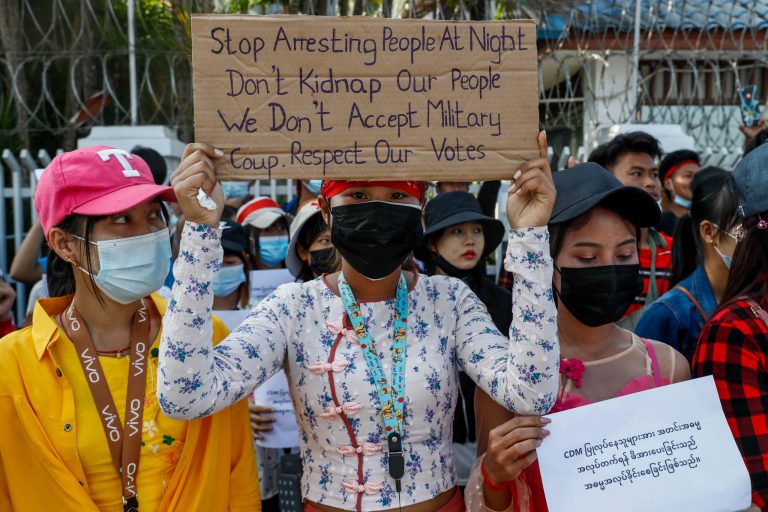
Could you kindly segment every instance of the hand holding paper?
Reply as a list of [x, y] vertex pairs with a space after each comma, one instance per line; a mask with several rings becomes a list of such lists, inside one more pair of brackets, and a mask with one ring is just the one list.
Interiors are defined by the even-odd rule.
[[537, 451], [549, 511], [556, 512], [587, 510], [591, 512], [671, 511], [724, 512], [747, 510], [750, 506], [751, 488], [749, 475], [725, 418], [714, 382], [711, 376], [621, 397], [553, 414], [549, 429], [552, 433]]
[[541, 445], [541, 441], [549, 434], [543, 427], [552, 421], [548, 419], [536, 416], [517, 416], [489, 432], [488, 447], [483, 463], [487, 474], [493, 482], [497, 484], [516, 479], [524, 469], [531, 465], [536, 459], [536, 449]]
[[[217, 179], [214, 161], [222, 156], [222, 152], [206, 144], [194, 143], [186, 146], [180, 165], [171, 177], [171, 182], [179, 204], [185, 216], [188, 221], [218, 228], [224, 205], [224, 197], [222, 188]], [[199, 195], [201, 191], [205, 194], [209, 207], [206, 207], [206, 202], [199, 199]], [[216, 208], [210, 209], [211, 201]]]

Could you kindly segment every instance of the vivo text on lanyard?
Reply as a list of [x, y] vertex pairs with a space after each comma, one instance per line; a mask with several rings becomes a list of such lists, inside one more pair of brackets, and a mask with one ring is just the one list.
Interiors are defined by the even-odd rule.
[[130, 351], [129, 378], [126, 398], [125, 429], [121, 424], [117, 409], [94, 345], [82, 319], [73, 304], [60, 314], [60, 323], [74, 345], [95, 403], [99, 412], [115, 469], [121, 480], [122, 498], [124, 512], [138, 512], [139, 504], [136, 483], [141, 450], [144, 403], [146, 386], [147, 355], [151, 342], [149, 338], [151, 323], [147, 305], [143, 301], [134, 315], [129, 345]]

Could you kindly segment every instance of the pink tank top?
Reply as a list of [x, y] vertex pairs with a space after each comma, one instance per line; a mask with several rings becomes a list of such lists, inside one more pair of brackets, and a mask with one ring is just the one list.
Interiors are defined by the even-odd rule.
[[[576, 392], [571, 390], [571, 383], [576, 383], [577, 387], [586, 368], [579, 360], [566, 360], [562, 359], [560, 372], [566, 376], [566, 384], [560, 391], [558, 398], [550, 413], [554, 413], [590, 404], [592, 401]], [[635, 378], [622, 387], [618, 392], [614, 394], [614, 398], [639, 392], [669, 384], [669, 379], [661, 378], [657, 356], [651, 342], [642, 338], [649, 359], [651, 373]]]
[[[561, 359], [560, 373], [566, 378], [565, 384], [561, 389], [557, 400], [551, 411], [553, 413], [575, 408], [593, 403], [592, 401], [572, 389], [573, 386], [580, 387], [582, 377], [587, 368], [582, 362], [576, 359]], [[650, 373], [635, 378], [622, 387], [613, 397], [623, 396], [670, 384], [670, 379], [661, 378], [657, 355], [650, 340], [642, 339], [650, 365], [648, 365]], [[523, 471], [522, 478], [528, 489], [530, 507], [524, 512], [548, 512], [539, 469], [538, 460]], [[512, 507], [516, 511], [525, 509]]]

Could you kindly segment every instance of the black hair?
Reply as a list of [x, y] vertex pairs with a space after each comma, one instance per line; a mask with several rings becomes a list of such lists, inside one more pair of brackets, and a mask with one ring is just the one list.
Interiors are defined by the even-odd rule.
[[[85, 264], [84, 268], [88, 273], [92, 288], [99, 302], [103, 302], [103, 297], [94, 280], [92, 251], [89, 250], [91, 233], [97, 222], [107, 217], [103, 216], [87, 216], [75, 214], [69, 216], [56, 227], [71, 235], [80, 237], [84, 240], [85, 256]], [[48, 255], [46, 277], [47, 285], [50, 297], [59, 297], [74, 294], [76, 289], [73, 265], [59, 256], [55, 251], [51, 250]]]
[[[90, 249], [91, 235], [96, 223], [109, 216], [89, 216], [73, 214], [63, 220], [57, 227], [68, 234], [82, 238], [85, 255], [85, 264], [84, 268], [90, 280], [92, 289], [99, 303], [103, 304], [103, 296], [94, 279], [92, 251]], [[74, 294], [76, 289], [73, 265], [59, 256], [54, 250], [50, 250], [47, 257], [46, 281], [50, 297], [59, 297]], [[162, 215], [166, 225], [169, 221], [169, 215], [165, 206], [159, 199], [154, 199], [160, 203]]]
[[[297, 239], [297, 244], [308, 252], [315, 238], [320, 234], [327, 229], [327, 225], [323, 218], [319, 213], [309, 218], [296, 235]], [[305, 282], [310, 281], [314, 279], [314, 275], [309, 265], [304, 263], [297, 279], [301, 280]]]
[[236, 218], [238, 209], [231, 205], [225, 203], [222, 213], [222, 219], [226, 219], [236, 221]]
[[738, 199], [731, 184], [731, 177], [729, 172], [719, 167], [706, 167], [696, 174], [692, 182], [692, 201], [689, 213], [682, 217], [677, 225], [674, 236], [675, 241], [672, 251], [672, 272], [671, 285], [673, 286], [691, 274], [702, 261], [704, 250], [704, 244], [700, 232], [700, 225], [702, 221], [706, 220], [717, 225], [722, 230], [728, 231], [738, 222]]
[[745, 148], [743, 156], [745, 156], [752, 151], [763, 144], [768, 140], [768, 127], [762, 130], [754, 137], [748, 142]]
[[[666, 173], [675, 166], [687, 161], [693, 161], [700, 166], [700, 158], [698, 153], [694, 151], [686, 149], [674, 151], [664, 156], [659, 165], [659, 175], [663, 185]], [[664, 188], [665, 194], [671, 199], [669, 191]]]
[[139, 157], [146, 162], [152, 172], [155, 183], [159, 185], [164, 184], [167, 176], [167, 165], [165, 160], [161, 154], [155, 150], [151, 148], [140, 146], [136, 146], [129, 152]]
[[610, 141], [599, 146], [592, 151], [588, 157], [588, 161], [596, 163], [608, 170], [612, 172], [612, 168], [623, 154], [634, 152], [649, 154], [654, 159], [658, 159], [661, 155], [661, 151], [659, 141], [651, 135], [645, 132], [639, 131], [632, 132], [618, 135]]
[[737, 244], [727, 284], [720, 304], [724, 305], [732, 299], [746, 294], [759, 302], [768, 294], [768, 279], [759, 279], [768, 274], [768, 230], [757, 228], [759, 221], [768, 218], [768, 211], [761, 214], [749, 217], [741, 223], [744, 230], [744, 238]]

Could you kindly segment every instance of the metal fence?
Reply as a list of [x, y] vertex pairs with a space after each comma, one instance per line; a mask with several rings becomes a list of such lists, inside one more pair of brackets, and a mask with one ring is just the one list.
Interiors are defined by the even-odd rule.
[[[0, 154], [0, 189], [3, 193], [0, 214], [0, 269], [9, 281], [15, 285], [17, 294], [16, 311], [16, 318], [19, 323], [25, 316], [27, 302], [27, 288], [24, 284], [13, 281], [8, 274], [12, 260], [32, 224], [38, 220], [32, 200], [40, 171], [48, 165], [53, 157], [45, 150], [40, 150], [33, 156], [31, 152], [25, 149], [15, 153], [5, 148]], [[251, 191], [254, 196], [268, 196], [278, 202], [289, 201], [295, 196], [295, 180], [262, 180], [256, 182]], [[741, 155], [741, 151], [723, 147], [724, 148], [705, 148], [702, 153], [702, 166], [715, 165], [731, 170]], [[553, 169], [564, 169], [571, 154], [570, 149], [566, 147], [558, 156], [549, 148], [549, 158]], [[497, 214], [500, 219], [505, 220], [504, 207], [508, 184], [504, 183], [499, 193], [498, 199]], [[489, 271], [497, 275], [501, 264], [501, 254], [497, 250], [497, 257]], [[580, 161], [585, 161], [588, 151], [582, 145], [573, 155]], [[473, 184], [470, 191], [477, 192], [479, 185]]]
[[596, 126], [633, 123], [680, 124], [700, 147], [740, 146], [737, 87], [755, 83], [762, 99], [768, 89], [768, 1], [736, 2], [725, 0], [688, 0], [680, 3], [663, 0], [532, 0], [523, 2], [495, 0], [288, 0], [278, 1], [233, 0], [20, 0], [8, 3], [11, 15], [0, 17], [0, 133], [0, 146], [16, 143], [20, 147], [69, 147], [93, 125], [160, 124], [178, 128], [181, 140], [192, 140], [192, 95], [189, 18], [200, 12], [268, 11], [457, 19], [534, 18], [538, 23], [540, 122], [545, 129], [561, 134], [555, 146], [569, 145], [571, 151], [583, 144]]

